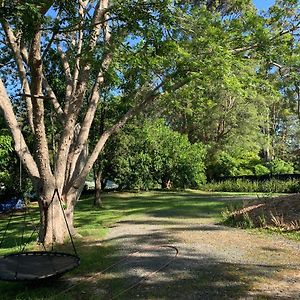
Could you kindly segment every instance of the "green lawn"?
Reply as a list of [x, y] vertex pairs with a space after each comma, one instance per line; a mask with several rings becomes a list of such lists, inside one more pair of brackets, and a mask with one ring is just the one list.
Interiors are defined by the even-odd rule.
[[[104, 207], [100, 209], [91, 208], [92, 196], [84, 196], [78, 203], [76, 208], [75, 221], [78, 232], [82, 237], [75, 240], [78, 252], [81, 259], [80, 267], [67, 274], [59, 280], [50, 283], [36, 284], [10, 283], [0, 282], [1, 299], [99, 299], [99, 290], [112, 291], [122, 290], [123, 285], [122, 280], [117, 277], [98, 279], [96, 283], [92, 279], [93, 274], [97, 273], [113, 263], [117, 259], [113, 255], [116, 250], [107, 244], [100, 243], [110, 227], [123, 217], [137, 218], [142, 215], [157, 216], [171, 218], [200, 218], [218, 222], [221, 218], [221, 213], [229, 203], [233, 201], [234, 194], [211, 194], [192, 191], [184, 192], [154, 192], [132, 193], [110, 193], [103, 196]], [[17, 249], [17, 244], [20, 240], [21, 231], [19, 227], [22, 222], [22, 215], [18, 214], [9, 228], [4, 250], [0, 254], [8, 253]], [[1, 216], [0, 221], [0, 228], [4, 229], [8, 218]], [[31, 210], [33, 218], [39, 217], [34, 206]], [[60, 249], [71, 252], [71, 245], [65, 245]], [[65, 292], [64, 291], [74, 284], [76, 285]], [[84, 290], [84, 295], [80, 292]]]

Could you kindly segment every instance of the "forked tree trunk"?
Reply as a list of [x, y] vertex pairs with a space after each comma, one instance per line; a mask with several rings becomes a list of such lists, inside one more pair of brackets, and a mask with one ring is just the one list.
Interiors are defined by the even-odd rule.
[[167, 190], [171, 189], [172, 185], [172, 184], [171, 180], [167, 177], [166, 178], [162, 178], [162, 182], [161, 186], [162, 184], [162, 189], [169, 189]]
[[97, 207], [102, 207], [103, 203], [102, 202], [101, 196], [102, 190], [102, 172], [103, 171], [99, 170], [95, 172], [94, 173], [94, 177], [95, 189], [95, 193], [93, 205]]
[[74, 205], [75, 201], [72, 201], [71, 194], [69, 198], [67, 196], [68, 201], [63, 201], [62, 197], [58, 196], [58, 192], [53, 189], [46, 194], [50, 195], [52, 193], [51, 197], [48, 196], [47, 198], [41, 197], [41, 199], [47, 199], [45, 200], [39, 200], [40, 216], [39, 242], [47, 246], [55, 243], [60, 244], [64, 243], [67, 238], [70, 238], [69, 234], [73, 236], [76, 234], [74, 227], [73, 219], [74, 215]]
[[40, 242], [47, 246], [54, 243], [59, 243], [59, 244], [63, 243], [68, 232], [65, 220], [59, 203], [55, 196], [54, 202], [50, 203], [46, 203], [40, 204], [40, 223], [39, 242]]

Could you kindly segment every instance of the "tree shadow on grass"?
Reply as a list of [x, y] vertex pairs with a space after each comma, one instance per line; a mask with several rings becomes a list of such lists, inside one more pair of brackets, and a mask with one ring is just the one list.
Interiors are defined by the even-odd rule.
[[[179, 256], [160, 272], [154, 274], [141, 284], [125, 292], [127, 288], [142, 280], [146, 276], [153, 273], [174, 256], [174, 252], [167, 249], [151, 248], [145, 249], [144, 244], [158, 245], [171, 242], [176, 245], [178, 241], [174, 240], [170, 241], [170, 237], [164, 230], [155, 230], [150, 234], [132, 234], [128, 232], [113, 238], [104, 240], [84, 238], [76, 242], [81, 262], [80, 267], [56, 281], [40, 283], [36, 285], [29, 285], [21, 283], [0, 283], [1, 299], [62, 299], [66, 300], [71, 299], [89, 300], [96, 299], [240, 299], [249, 295], [249, 291], [258, 278], [265, 279], [286, 266], [268, 266], [234, 263], [229, 263], [213, 256], [189, 249], [179, 248]], [[170, 195], [166, 194], [160, 198], [156, 195], [130, 197], [108, 196], [104, 199], [107, 209], [114, 213], [99, 219], [99, 215], [108, 213], [104, 210], [91, 211], [90, 202], [86, 201], [79, 204], [80, 213], [76, 218], [77, 227], [83, 227], [89, 223], [101, 227], [116, 221], [116, 215], [129, 217], [139, 212], [151, 217], [164, 216], [177, 216], [177, 220], [167, 219], [169, 220], [145, 221], [152, 225], [156, 224], [173, 226], [175, 230], [187, 229], [179, 227], [178, 216], [197, 219], [206, 215], [216, 215], [225, 204], [220, 200], [210, 200], [206, 198], [193, 197], [181, 203], [183, 196]], [[103, 270], [137, 250], [141, 250], [139, 254], [134, 255], [102, 273]], [[257, 299], [287, 299], [278, 294], [269, 297], [258, 292]], [[190, 230], [216, 230], [216, 226], [193, 226]], [[131, 220], [132, 224], [140, 221]]]
[[[103, 195], [104, 209], [91, 211], [91, 207], [92, 197], [87, 197], [84, 201], [79, 203], [81, 213], [82, 212], [88, 212], [90, 213], [83, 218], [75, 218], [79, 228], [80, 227], [93, 223], [99, 214], [104, 214], [108, 211], [114, 212], [110, 220], [112, 224], [116, 220], [116, 216], [120, 218], [140, 214], [146, 214], [153, 217], [168, 218], [178, 217], [183, 218], [206, 218], [219, 217], [221, 211], [225, 209], [231, 202], [235, 203], [244, 199], [243, 196], [233, 197], [235, 196], [215, 196], [190, 193], [153, 193], [145, 193], [141, 194], [137, 193], [114, 194], [114, 193]], [[102, 222], [101, 220], [99, 224], [105, 226], [110, 223], [108, 217]]]
[[[249, 291], [257, 278], [265, 279], [285, 266], [268, 266], [226, 263], [209, 256], [202, 255], [197, 252], [190, 252], [188, 256], [180, 255], [172, 261], [175, 252], [171, 249], [155, 247], [151, 249], [142, 248], [140, 253], [134, 254], [120, 264], [108, 270], [102, 274], [98, 272], [124, 257], [124, 253], [116, 255], [116, 249], [110, 245], [99, 245], [82, 242], [79, 248], [82, 259], [82, 266], [61, 279], [43, 284], [1, 283], [0, 287], [1, 293], [1, 299], [76, 299], [80, 300], [101, 299], [243, 299], [249, 296]], [[287, 299], [285, 295], [276, 294], [266, 295], [258, 291], [253, 299]], [[158, 273], [152, 274], [168, 261], [170, 261], [169, 265]], [[291, 299], [296, 299], [300, 295], [290, 294]], [[137, 243], [143, 243], [141, 235]], [[132, 251], [141, 248], [137, 246]], [[139, 285], [133, 286], [139, 281]], [[127, 290], [132, 285], [132, 289]]]
[[182, 230], [191, 231], [207, 231], [224, 230], [226, 227], [226, 230], [230, 230], [229, 228], [221, 225], [209, 224], [210, 225], [205, 224], [201, 224], [195, 225], [196, 224], [191, 224], [187, 227], [188, 226], [183, 227], [179, 226], [184, 222], [173, 219], [162, 219], [148, 218], [150, 219], [136, 220], [124, 220], [120, 221], [113, 225], [109, 226], [109, 228], [114, 228], [117, 226], [128, 225], [132, 224], [133, 225], [158, 225], [168, 227], [169, 230], [174, 231]]
[[[78, 299], [82, 300], [99, 299], [242, 299], [249, 296], [249, 291], [257, 279], [264, 280], [287, 266], [277, 266], [230, 263], [222, 261], [208, 255], [204, 255], [197, 251], [188, 251], [188, 256], [186, 250], [179, 247], [179, 255], [173, 260], [175, 254], [174, 249], [157, 247], [149, 248], [143, 246], [149, 243], [149, 239], [154, 240], [156, 245], [164, 242], [167, 237], [163, 232], [156, 232], [151, 236], [142, 234], [138, 235], [125, 234], [117, 238], [104, 241], [81, 241], [78, 246], [78, 251], [81, 258], [81, 266], [77, 269], [58, 280], [40, 284], [0, 283], [1, 299]], [[286, 299], [285, 295], [276, 294], [266, 295], [258, 292], [254, 299]], [[153, 273], [170, 260], [169, 265], [161, 271]], [[112, 265], [127, 256], [131, 254], [127, 259], [114, 266]], [[126, 240], [130, 240], [133, 247], [127, 248]], [[140, 281], [140, 284], [127, 291], [125, 290]], [[297, 299], [296, 295], [291, 294], [292, 299]], [[101, 274], [109, 266], [113, 267]], [[124, 247], [117, 250], [116, 245]], [[139, 253], [133, 253], [139, 250]]]

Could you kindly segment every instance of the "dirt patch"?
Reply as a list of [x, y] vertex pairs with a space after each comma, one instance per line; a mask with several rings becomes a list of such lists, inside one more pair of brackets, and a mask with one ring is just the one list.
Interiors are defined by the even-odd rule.
[[262, 198], [244, 205], [244, 207], [231, 213], [229, 216], [231, 218], [236, 222], [241, 222], [246, 219], [250, 219], [255, 227], [278, 227], [284, 230], [289, 231], [293, 231], [300, 230], [300, 194], [292, 194], [294, 195], [283, 196], [272, 198]]

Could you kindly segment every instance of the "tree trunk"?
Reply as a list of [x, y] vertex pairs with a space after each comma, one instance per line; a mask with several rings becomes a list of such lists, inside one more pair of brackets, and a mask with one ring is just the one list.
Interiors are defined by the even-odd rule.
[[169, 189], [167, 190], [171, 189], [172, 185], [172, 183], [170, 179], [168, 178], [163, 178], [162, 181], [162, 189]]
[[68, 199], [69, 201], [64, 202], [61, 196], [59, 195], [57, 190], [53, 189], [47, 193], [48, 197], [40, 197], [39, 205], [40, 211], [40, 219], [39, 238], [39, 242], [47, 246], [54, 244], [54, 243], [61, 244], [69, 237], [69, 231], [72, 236], [76, 234], [74, 227], [73, 221], [75, 201], [71, 201], [73, 200], [74, 195], [70, 195]]
[[102, 172], [101, 168], [96, 172], [94, 172], [94, 176], [95, 190], [95, 195], [93, 205], [97, 207], [102, 207], [102, 201], [101, 197], [102, 187]]
[[[40, 225], [39, 238], [39, 242], [45, 245], [45, 246], [50, 245], [56, 243], [63, 243], [68, 232], [62, 209], [58, 197], [56, 192], [53, 198], [53, 195], [49, 199], [44, 200], [42, 196], [39, 202], [40, 214]], [[53, 193], [54, 195], [54, 189]]]

